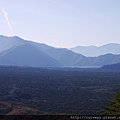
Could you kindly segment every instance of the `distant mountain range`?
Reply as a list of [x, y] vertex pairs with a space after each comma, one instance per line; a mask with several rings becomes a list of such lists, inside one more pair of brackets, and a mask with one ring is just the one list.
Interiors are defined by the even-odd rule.
[[90, 57], [88, 56], [93, 57], [95, 57], [106, 54], [111, 53], [112, 54], [116, 54], [114, 55], [120, 54], [120, 44], [110, 43], [111, 44], [107, 44], [102, 46], [97, 47], [95, 46], [79, 46], [69, 49], [76, 53], [82, 54], [82, 55], [86, 56]]
[[[87, 57], [81, 54], [76, 53], [68, 49], [64, 48], [57, 48], [43, 44], [30, 41], [24, 40], [16, 36], [12, 37], [0, 36], [0, 65], [5, 65], [18, 66], [22, 66], [41, 67], [100, 67], [104, 65], [111, 64], [119, 63], [120, 61], [120, 55], [116, 55], [112, 54], [109, 52], [100, 56], [96, 57]], [[108, 45], [113, 45], [111, 44], [110, 44]], [[115, 45], [114, 43], [113, 46]], [[111, 51], [112, 47], [110, 50]]]

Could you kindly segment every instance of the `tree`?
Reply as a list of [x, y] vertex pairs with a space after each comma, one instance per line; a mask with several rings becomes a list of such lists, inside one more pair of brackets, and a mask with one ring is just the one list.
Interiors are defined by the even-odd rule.
[[106, 115], [120, 115], [120, 92], [118, 92], [115, 97], [113, 101], [109, 101], [110, 106], [105, 106], [103, 107], [105, 110], [103, 114]]

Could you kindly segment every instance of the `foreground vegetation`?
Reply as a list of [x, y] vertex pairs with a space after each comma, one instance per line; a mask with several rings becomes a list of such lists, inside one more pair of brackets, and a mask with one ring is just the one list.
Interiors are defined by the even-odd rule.
[[39, 68], [32, 68], [6, 67], [2, 66], [4, 67], [0, 67], [0, 114], [68, 114], [91, 115], [98, 115], [102, 113], [103, 113], [104, 109], [101, 107], [107, 105], [107, 101], [112, 100], [113, 100], [114, 96], [120, 89], [120, 72], [112, 71], [106, 71], [95, 69], [73, 69], [67, 68], [59, 69], [45, 68], [47, 69]]
[[109, 101], [108, 104], [109, 102], [109, 106], [105, 106], [103, 107], [105, 110], [103, 114], [106, 115], [120, 115], [120, 92], [118, 92], [115, 96], [115, 97], [113, 101]]

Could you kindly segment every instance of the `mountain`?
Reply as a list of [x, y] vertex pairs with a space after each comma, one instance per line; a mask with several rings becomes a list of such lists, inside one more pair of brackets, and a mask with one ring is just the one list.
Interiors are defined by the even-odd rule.
[[86, 57], [82, 55], [73, 53], [69, 51], [66, 52], [60, 56], [61, 57], [57, 60], [60, 62], [65, 66], [76, 67], [100, 67], [104, 65], [109, 64], [119, 63], [120, 61], [120, 55], [107, 54], [99, 56], [100, 57]]
[[17, 36], [9, 37], [1, 35], [0, 36], [0, 52], [7, 50], [17, 45], [17, 46], [23, 44], [24, 43], [28, 43], [33, 46], [37, 48], [42, 51], [52, 48], [55, 48], [50, 46], [49, 46], [43, 43], [38, 43], [26, 40], [23, 39]]
[[[92, 57], [95, 59], [91, 62], [90, 66], [102, 66], [107, 64], [111, 64], [118, 63], [120, 62], [120, 55], [106, 54], [104, 55], [103, 55], [96, 57]], [[89, 57], [88, 56], [88, 58], [89, 58]]]
[[0, 52], [7, 50], [13, 47], [13, 46], [20, 45], [21, 44], [26, 42], [22, 39], [16, 36], [10, 37], [5, 36], [1, 35], [0, 36]]
[[[47, 45], [43, 43], [38, 43], [22, 39], [16, 36], [12, 37], [0, 36], [0, 64], [3, 65], [8, 65], [23, 66], [42, 67], [62, 67], [60, 66], [69, 67], [100, 67], [104, 65], [111, 64], [119, 63], [120, 61], [120, 55], [117, 55], [111, 54], [108, 52], [107, 54], [101, 55], [97, 57], [87, 57], [81, 54], [77, 53], [65, 48], [57, 48], [50, 46]], [[105, 49], [107, 48], [107, 45], [104, 45]], [[110, 48], [110, 44], [109, 43], [108, 48]], [[111, 49], [113, 49], [112, 46]], [[119, 53], [119, 50], [118, 51]]]
[[120, 62], [120, 55], [107, 54], [96, 57], [86, 57], [80, 54], [76, 53], [75, 53], [72, 51], [65, 48], [50, 48], [42, 51], [44, 52], [51, 57], [55, 59], [61, 63], [65, 66], [70, 67], [100, 67], [107, 64], [112, 64]]
[[101, 68], [101, 69], [108, 70], [120, 70], [120, 63], [116, 63], [118, 64], [105, 65], [102, 67]]
[[109, 53], [117, 55], [118, 54], [120, 54], [120, 44], [110, 43], [111, 44], [107, 44], [99, 47], [93, 46], [79, 46], [69, 49], [72, 50], [74, 52], [81, 54], [88, 57], [91, 56], [89, 57], [94, 57], [102, 55]]
[[0, 64], [3, 65], [7, 65], [22, 66], [40, 67], [59, 67], [63, 65], [61, 64], [57, 61], [44, 53], [38, 49], [34, 47], [27, 43], [23, 43], [23, 44], [13, 47], [10, 49], [0, 53]]
[[84, 56], [80, 54], [77, 54], [65, 48], [53, 48], [55, 49], [50, 49], [45, 51], [43, 51], [47, 54], [61, 63], [65, 66], [74, 66], [77, 61], [81, 61], [82, 62], [81, 60], [85, 57]]

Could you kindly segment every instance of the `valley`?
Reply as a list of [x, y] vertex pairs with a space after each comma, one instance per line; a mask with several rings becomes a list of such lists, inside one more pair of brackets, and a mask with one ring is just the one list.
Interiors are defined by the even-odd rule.
[[0, 68], [0, 105], [2, 106], [0, 112], [1, 116], [3, 113], [4, 115], [15, 114], [20, 115], [18, 114], [27, 115], [45, 115], [45, 114], [49, 115], [66, 114], [71, 115], [69, 114], [82, 115], [101, 115], [104, 110], [101, 106], [106, 106], [108, 101], [113, 99], [115, 94], [119, 91], [120, 85], [120, 71], [116, 71], [97, 69], [90, 69], [68, 68], [42, 68], [20, 67], [16, 67], [8, 66], [10, 67], [2, 66]]

